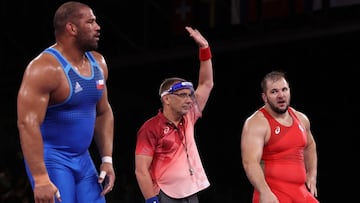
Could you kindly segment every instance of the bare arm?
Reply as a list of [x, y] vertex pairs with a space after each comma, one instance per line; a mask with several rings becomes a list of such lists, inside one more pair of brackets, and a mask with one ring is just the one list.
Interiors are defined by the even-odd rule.
[[135, 173], [139, 187], [145, 199], [147, 199], [155, 196], [156, 194], [153, 187], [153, 183], [149, 170], [152, 161], [152, 157], [143, 155], [136, 155], [135, 158], [135, 162], [136, 168]]
[[[113, 112], [108, 100], [107, 86], [105, 85], [103, 94], [100, 100], [97, 104], [97, 114], [96, 121], [94, 138], [95, 140], [101, 157], [106, 156], [112, 156], [113, 151], [114, 121]], [[97, 53], [94, 55], [102, 69], [104, 75], [105, 81], [107, 81], [108, 75], [108, 71], [106, 63], [104, 57]]]
[[304, 113], [297, 112], [297, 115], [300, 119], [302, 123], [305, 127], [307, 136], [307, 144], [305, 148], [304, 149], [304, 159], [306, 170], [306, 185], [307, 187], [314, 196], [317, 197], [317, 189], [316, 185], [317, 181], [317, 161], [318, 163], [317, 157], [317, 153], [316, 144], [313, 137], [310, 127], [310, 122], [306, 115], [302, 114]]
[[36, 202], [42, 200], [53, 202], [54, 194], [57, 190], [50, 180], [44, 162], [44, 152], [42, 136], [40, 130], [40, 126], [44, 119], [51, 92], [56, 89], [59, 83], [59, 71], [63, 71], [56, 68], [56, 64], [51, 61], [47, 56], [41, 55], [32, 61], [26, 68], [18, 94], [17, 101], [17, 111], [18, 119], [17, 123], [19, 132], [21, 148], [26, 162], [34, 179], [34, 197]]
[[[204, 61], [200, 61], [199, 79], [198, 82], [197, 88], [195, 92], [196, 97], [199, 107], [201, 111], [203, 110], [209, 97], [214, 84], [213, 81], [213, 71], [211, 58], [209, 59]], [[203, 37], [199, 31], [190, 27], [185, 27], [188, 32], [198, 45], [200, 49], [209, 47], [208, 41]]]
[[271, 191], [265, 179], [264, 173], [260, 163], [266, 138], [267, 133], [269, 133], [268, 124], [262, 113], [257, 112], [247, 119], [244, 124], [241, 137], [241, 147], [242, 163], [247, 176], [250, 182], [253, 186], [260, 194], [260, 202], [264, 203], [267, 202], [279, 202], [275, 196]]
[[[114, 119], [113, 112], [108, 100], [108, 96], [106, 84], [105, 87], [104, 92], [100, 100], [97, 105], [97, 114], [95, 127], [94, 132], [94, 139], [101, 157], [107, 156], [112, 157], [113, 149], [114, 124]], [[112, 163], [102, 163], [100, 167], [100, 171], [104, 171], [106, 174], [106, 178], [104, 179], [100, 177], [98, 182], [102, 183], [105, 179], [105, 186], [102, 195], [104, 195], [111, 191], [114, 185], [115, 179], [115, 174]], [[103, 56], [97, 53], [98, 52], [93, 52], [95, 57], [103, 71], [104, 77], [106, 81], [108, 77], [108, 70], [106, 62]]]

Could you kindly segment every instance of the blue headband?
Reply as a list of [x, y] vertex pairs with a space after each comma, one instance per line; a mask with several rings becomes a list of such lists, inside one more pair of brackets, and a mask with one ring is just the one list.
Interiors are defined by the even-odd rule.
[[169, 89], [164, 91], [165, 92], [162, 92], [160, 96], [163, 97], [165, 95], [170, 94], [178, 90], [183, 89], [189, 89], [193, 92], [194, 92], [193, 85], [191, 82], [183, 81], [185, 82], [179, 82], [172, 85]]

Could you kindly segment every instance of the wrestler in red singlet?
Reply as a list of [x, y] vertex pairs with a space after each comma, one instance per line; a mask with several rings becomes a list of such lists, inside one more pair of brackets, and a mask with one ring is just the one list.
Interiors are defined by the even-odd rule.
[[[262, 107], [260, 110], [268, 121], [270, 125], [271, 133], [270, 138], [263, 150], [262, 163], [266, 180], [272, 191], [281, 203], [318, 203], [314, 196], [310, 194], [305, 185], [306, 173], [304, 163], [303, 150], [306, 144], [307, 140], [306, 134], [304, 128], [290, 107], [289, 107], [288, 111], [293, 120], [292, 125], [288, 127], [283, 125], [278, 122]], [[259, 203], [259, 194], [255, 189], [253, 199], [253, 203]]]

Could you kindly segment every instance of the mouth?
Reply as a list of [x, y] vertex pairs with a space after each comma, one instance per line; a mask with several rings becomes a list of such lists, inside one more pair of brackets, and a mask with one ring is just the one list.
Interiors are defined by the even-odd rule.
[[183, 108], [184, 110], [188, 110], [192, 107], [189, 105], [184, 105]]
[[284, 100], [278, 100], [277, 103], [282, 104], [282, 103], [286, 103], [286, 101]]
[[100, 39], [100, 33], [99, 33], [95, 35], [95, 39], [98, 40]]
[[279, 103], [277, 104], [281, 106], [286, 105], [286, 102], [283, 100], [281, 101], [276, 102]]

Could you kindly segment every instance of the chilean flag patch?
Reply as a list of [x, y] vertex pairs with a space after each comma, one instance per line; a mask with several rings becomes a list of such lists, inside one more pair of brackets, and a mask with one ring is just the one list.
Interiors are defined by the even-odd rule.
[[97, 80], [96, 83], [97, 90], [98, 89], [103, 89], [104, 87], [104, 81], [102, 78], [101, 80]]

